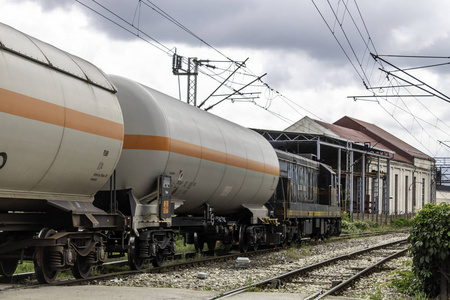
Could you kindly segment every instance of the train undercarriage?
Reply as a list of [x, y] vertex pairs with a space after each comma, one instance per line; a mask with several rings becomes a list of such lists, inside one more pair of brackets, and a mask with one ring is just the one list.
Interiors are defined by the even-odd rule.
[[[32, 206], [30, 200], [24, 200], [25, 206], [19, 201], [15, 201], [17, 211], [5, 211], [1, 214], [0, 235], [0, 275], [11, 277], [17, 268], [18, 263], [26, 260], [33, 261], [37, 278], [40, 283], [50, 283], [55, 281], [58, 271], [71, 270], [75, 278], [85, 278], [89, 276], [92, 267], [103, 263], [106, 258], [127, 257], [131, 269], [140, 270], [147, 261], [154, 266], [161, 266], [166, 257], [176, 254], [176, 234], [184, 235], [186, 244], [193, 244], [200, 253], [206, 246], [210, 252], [214, 252], [217, 241], [244, 252], [265, 247], [287, 246], [293, 243], [299, 243], [306, 238], [319, 239], [339, 235], [341, 227], [340, 208], [334, 205], [297, 203], [287, 203], [274, 196], [264, 207], [243, 208], [235, 214], [224, 216], [216, 216], [214, 208], [206, 203], [197, 215], [174, 215], [175, 204], [169, 199], [162, 198], [145, 205], [139, 204], [134, 198], [129, 190], [106, 192], [93, 202], [35, 200]], [[23, 207], [32, 208], [36, 211], [21, 211]]]
[[214, 251], [217, 241], [235, 248], [241, 252], [245, 252], [265, 247], [284, 247], [289, 246], [294, 243], [301, 243], [305, 238], [322, 239], [339, 235], [341, 230], [340, 218], [303, 218], [301, 219], [294, 219], [278, 223], [277, 220], [271, 220], [271, 223], [249, 224], [251, 223], [239, 223], [232, 221], [227, 226], [221, 225], [212, 225], [201, 228], [200, 227], [186, 228], [183, 233], [187, 244], [193, 244], [196, 250], [200, 252], [204, 250], [205, 244], [209, 252]]

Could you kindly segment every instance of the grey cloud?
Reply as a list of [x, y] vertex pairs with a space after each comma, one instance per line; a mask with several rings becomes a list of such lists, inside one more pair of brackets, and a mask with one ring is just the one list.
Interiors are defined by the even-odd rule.
[[[275, 50], [306, 53], [312, 58], [320, 60], [331, 67], [341, 67], [349, 62], [311, 1], [230, 0], [221, 1], [193, 0], [189, 1], [177, 0], [154, 0], [153, 3], [209, 44], [219, 49], [226, 48], [241, 48]], [[387, 54], [441, 55], [449, 52], [450, 24], [446, 24], [449, 3], [439, 2], [439, 6], [420, 1], [391, 1], [391, 0], [347, 2], [352, 16], [344, 12], [343, 2], [339, 1], [340, 6], [331, 2], [345, 28], [347, 36], [346, 38], [341, 31], [338, 23], [333, 21], [333, 15], [326, 1], [315, 1], [316, 4], [346, 51], [355, 64], [373, 64], [364, 44], [368, 43], [365, 24], [378, 53]], [[127, 20], [156, 40], [171, 48], [181, 44], [201, 45], [201, 42], [164, 18], [149, 6], [150, 1], [97, 0], [98, 3], [107, 7]], [[136, 39], [132, 35], [91, 11], [86, 10], [93, 27], [115, 39], [128, 40]], [[35, 0], [46, 10], [73, 5], [82, 6], [72, 0]], [[123, 25], [128, 26], [104, 10], [93, 1], [79, 0], [83, 3], [100, 11]], [[417, 64], [417, 61], [408, 61], [402, 60], [397, 63], [403, 67]], [[448, 73], [448, 68], [438, 68], [436, 72]], [[359, 63], [353, 57], [353, 50], [359, 58]], [[359, 32], [354, 28], [353, 21], [358, 24]], [[359, 15], [359, 10], [364, 18], [364, 25]], [[351, 41], [351, 48], [347, 43], [347, 38]], [[354, 3], [359, 3], [357, 8]]]

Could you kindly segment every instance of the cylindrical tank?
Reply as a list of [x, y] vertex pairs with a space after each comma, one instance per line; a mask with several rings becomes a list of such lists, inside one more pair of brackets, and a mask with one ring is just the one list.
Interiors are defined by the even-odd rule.
[[125, 126], [124, 148], [117, 169], [117, 189], [131, 189], [135, 197], [142, 203], [147, 203], [154, 195], [158, 175], [169, 175], [172, 179], [172, 199], [185, 201], [183, 205], [177, 209], [176, 213], [190, 214], [197, 212], [205, 202], [215, 209], [216, 214], [226, 214], [236, 212], [245, 205], [264, 205], [273, 193], [278, 183], [279, 165], [275, 152], [269, 143], [257, 133], [182, 102], [155, 90], [125, 78], [114, 76], [108, 76], [118, 89], [118, 98], [122, 108]]
[[[121, 110], [115, 95], [115, 88], [100, 70], [88, 62], [20, 32], [4, 24], [0, 24], [0, 206], [8, 199], [46, 199], [92, 201], [94, 195], [106, 182], [115, 168], [121, 153], [123, 142], [123, 120]], [[8, 209], [15, 209], [13, 204]]]

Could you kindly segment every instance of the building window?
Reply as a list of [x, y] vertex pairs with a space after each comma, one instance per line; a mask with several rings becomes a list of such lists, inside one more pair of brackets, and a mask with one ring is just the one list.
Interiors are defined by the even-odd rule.
[[417, 209], [416, 208], [416, 180], [417, 180], [415, 176], [414, 179], [414, 180], [412, 184], [412, 194], [413, 210]]
[[395, 204], [394, 211], [396, 215], [398, 212], [398, 174], [395, 174], [394, 187], [395, 198], [394, 200]]
[[405, 176], [405, 213], [408, 213], [408, 195], [409, 197], [408, 188], [409, 190], [408, 182], [408, 178], [409, 180], [408, 176]]
[[422, 208], [425, 204], [425, 180], [423, 177], [422, 182]]

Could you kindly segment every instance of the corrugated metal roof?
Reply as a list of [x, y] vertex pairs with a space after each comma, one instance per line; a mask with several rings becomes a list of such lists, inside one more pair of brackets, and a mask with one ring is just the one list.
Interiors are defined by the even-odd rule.
[[377, 126], [357, 119], [346, 116], [332, 124], [305, 117], [287, 128], [285, 131], [319, 134], [324, 134], [338, 137], [357, 143], [365, 144], [365, 143], [369, 142], [370, 146], [395, 152], [394, 160], [410, 163], [414, 163], [414, 158], [433, 160], [431, 157], [391, 134]]
[[370, 146], [388, 150], [395, 151], [396, 152], [394, 158], [395, 160], [412, 163], [412, 161], [408, 158], [399, 153], [394, 149], [384, 142], [384, 140], [380, 138], [377, 139], [372, 136], [368, 135], [363, 132], [354, 129], [341, 126], [320, 121], [313, 120], [318, 124], [330, 130], [342, 138], [350, 140], [357, 143], [363, 143], [370, 142]]
[[408, 160], [407, 161], [412, 163], [414, 158], [420, 158], [429, 160], [433, 160], [432, 158], [419, 150], [393, 135], [377, 126], [373, 124], [362, 121], [351, 117], [346, 116], [333, 123], [339, 126], [344, 127], [358, 131], [370, 137], [375, 140], [380, 140], [380, 143], [384, 144], [389, 149], [395, 151], [396, 155], [395, 159], [399, 160], [400, 156]]

